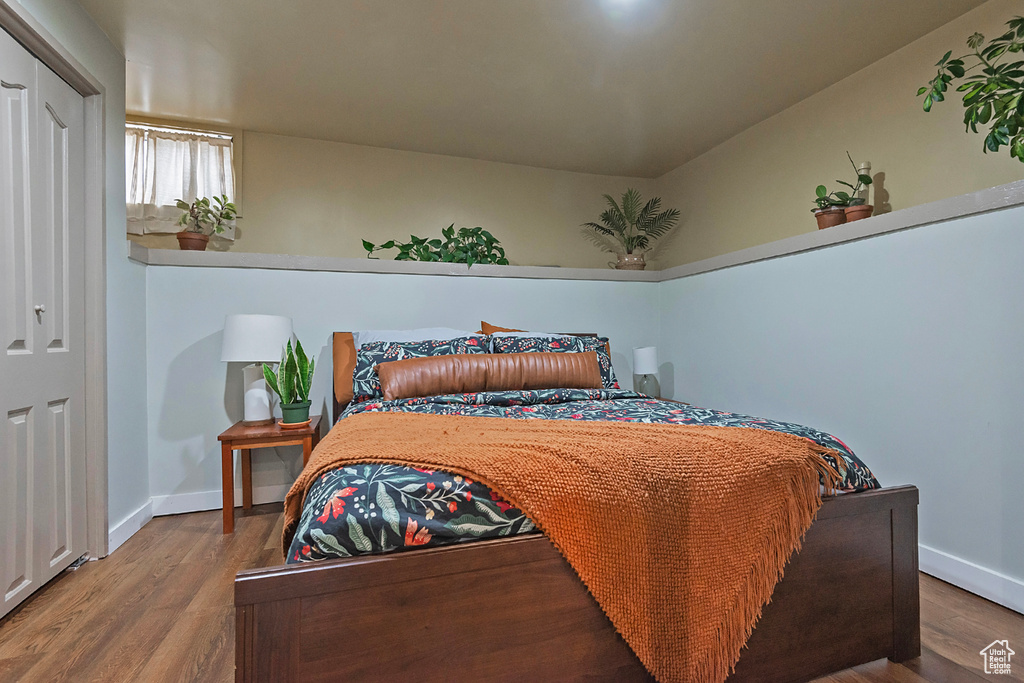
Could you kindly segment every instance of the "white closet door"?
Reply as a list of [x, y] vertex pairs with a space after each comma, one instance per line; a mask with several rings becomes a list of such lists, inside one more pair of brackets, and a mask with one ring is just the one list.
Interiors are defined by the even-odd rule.
[[84, 104], [81, 96], [23, 49], [7, 34], [0, 30], [0, 266], [0, 420], [0, 578], [2, 616], [85, 552], [84, 349], [84, 129]]

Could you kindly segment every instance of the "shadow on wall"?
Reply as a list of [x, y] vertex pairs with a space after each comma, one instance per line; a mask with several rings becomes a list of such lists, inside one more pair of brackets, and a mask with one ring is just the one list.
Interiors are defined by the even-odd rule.
[[[665, 235], [654, 243], [654, 245], [646, 254], [645, 259], [649, 265], [658, 261], [664, 253], [671, 253], [671, 248], [678, 240], [682, 239], [680, 235], [685, 229], [689, 212], [688, 208], [679, 208], [680, 214], [679, 221], [676, 226]], [[659, 264], [659, 268], [664, 267]]]
[[[623, 368], [630, 369], [629, 361], [625, 354], [613, 350], [611, 356], [612, 366], [615, 371], [617, 380], [621, 388], [626, 389], [633, 389], [632, 375], [622, 371]], [[628, 377], [630, 380], [630, 386], [627, 387], [625, 381]]]
[[[659, 374], [660, 394], [662, 398], [674, 398], [674, 381], [675, 377], [674, 364], [670, 362], [666, 362], [659, 365]], [[687, 400], [684, 398], [678, 400]]]
[[[232, 424], [242, 419], [244, 414], [243, 368], [249, 364], [242, 362], [227, 362], [226, 367], [226, 376], [224, 386], [223, 405], [229, 419]], [[276, 405], [276, 397], [272, 397], [272, 407]]]
[[890, 196], [885, 186], [885, 181], [886, 177], [884, 171], [874, 174], [872, 183], [874, 208], [873, 215], [878, 215], [891, 212], [893, 208], [889, 202]]
[[[194, 491], [203, 486], [205, 473], [203, 464], [210, 454], [220, 452], [216, 435], [232, 423], [226, 419], [222, 428], [212, 432], [208, 427], [211, 412], [217, 409], [217, 399], [223, 395], [223, 405], [233, 420], [242, 418], [242, 381], [240, 364], [230, 364], [238, 367], [236, 372], [228, 372], [228, 364], [219, 362], [222, 343], [222, 332], [218, 331], [195, 342], [171, 360], [167, 372], [161, 411], [157, 426], [157, 432], [162, 440], [167, 442], [168, 455], [175, 451], [179, 470], [187, 473], [182, 480], [175, 483], [170, 492]], [[215, 359], [223, 367], [213, 372], [196, 372], [197, 368], [209, 368], [211, 359]]]
[[[219, 362], [222, 344], [222, 332], [218, 331], [192, 344], [171, 360], [167, 370], [163, 406], [158, 425], [158, 432], [161, 438], [171, 442], [203, 435], [203, 426], [207, 412], [211, 407], [208, 398], [223, 395], [224, 405], [232, 419], [241, 419], [242, 409], [242, 382], [241, 373], [228, 373], [228, 364], [222, 364], [221, 372], [201, 373], [196, 369], [208, 367], [212, 358]], [[229, 380], [236, 382], [233, 387], [227, 385]], [[182, 397], [190, 398], [183, 402]]]

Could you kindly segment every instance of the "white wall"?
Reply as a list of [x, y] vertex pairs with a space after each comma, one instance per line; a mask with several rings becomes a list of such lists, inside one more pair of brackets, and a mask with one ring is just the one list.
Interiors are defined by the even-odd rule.
[[114, 532], [149, 503], [146, 424], [147, 418], [145, 377], [146, 373], [145, 337], [146, 331], [145, 268], [128, 260], [125, 245], [125, 185], [124, 142], [125, 102], [125, 60], [77, 3], [64, 0], [22, 0], [21, 4], [100, 82], [105, 90], [106, 237], [108, 406], [108, 512], [110, 529]]
[[[151, 266], [148, 270], [148, 378], [150, 485], [156, 514], [220, 507], [221, 482], [218, 434], [241, 417], [241, 366], [219, 362], [224, 316], [231, 313], [261, 313], [287, 315], [294, 319], [295, 332], [310, 352], [316, 352], [319, 368], [314, 379], [313, 413], [330, 411], [330, 333], [341, 330], [443, 326], [476, 331], [481, 320], [504, 326], [543, 330], [597, 332], [610, 337], [615, 367], [623, 387], [631, 386], [630, 348], [654, 343], [658, 332], [657, 285], [653, 283], [543, 280]], [[261, 450], [253, 454], [254, 499], [258, 502], [281, 500], [301, 468], [301, 449]]]
[[659, 347], [677, 399], [717, 408], [809, 424], [840, 436], [872, 468], [884, 486], [911, 483], [921, 488], [920, 533], [922, 568], [1024, 612], [1024, 544], [1020, 543], [1024, 514], [1021, 426], [1024, 413], [1024, 275], [1022, 269], [1024, 208], [1015, 208], [661, 283], [662, 334]]

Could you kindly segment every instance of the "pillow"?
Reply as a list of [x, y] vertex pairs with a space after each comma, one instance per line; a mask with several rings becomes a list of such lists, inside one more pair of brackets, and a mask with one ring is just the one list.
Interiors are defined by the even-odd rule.
[[556, 337], [527, 337], [496, 335], [491, 337], [491, 347], [493, 352], [498, 354], [540, 352], [559, 352], [580, 353], [596, 351], [604, 388], [619, 388], [610, 357], [607, 338], [599, 337], [566, 336]]
[[440, 327], [438, 328], [421, 328], [406, 330], [364, 330], [353, 332], [356, 349], [373, 342], [415, 342], [431, 340], [450, 340], [474, 335], [474, 332]]
[[478, 354], [463, 354], [415, 358], [381, 363], [376, 367], [385, 400], [489, 391], [508, 391], [571, 388], [602, 388], [602, 380], [596, 352], [578, 353], [547, 353]]
[[429, 340], [410, 342], [398, 342], [376, 341], [368, 343], [356, 351], [356, 362], [352, 378], [354, 403], [381, 397], [383, 394], [375, 366], [381, 363], [419, 357], [464, 354], [487, 354], [488, 346], [485, 338], [469, 336], [447, 340]]
[[479, 333], [490, 336], [497, 333], [514, 332], [525, 332], [527, 331], [511, 328], [505, 328], [492, 325], [484, 321], [481, 321], [481, 328]]

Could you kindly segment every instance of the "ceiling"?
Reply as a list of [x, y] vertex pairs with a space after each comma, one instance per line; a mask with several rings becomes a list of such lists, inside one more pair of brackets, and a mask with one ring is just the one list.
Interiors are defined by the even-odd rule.
[[980, 4], [983, 0], [787, 0], [364, 0], [78, 0], [127, 57], [127, 109], [132, 114], [215, 123], [249, 130], [602, 174], [655, 178], [745, 129], [875, 61]]

